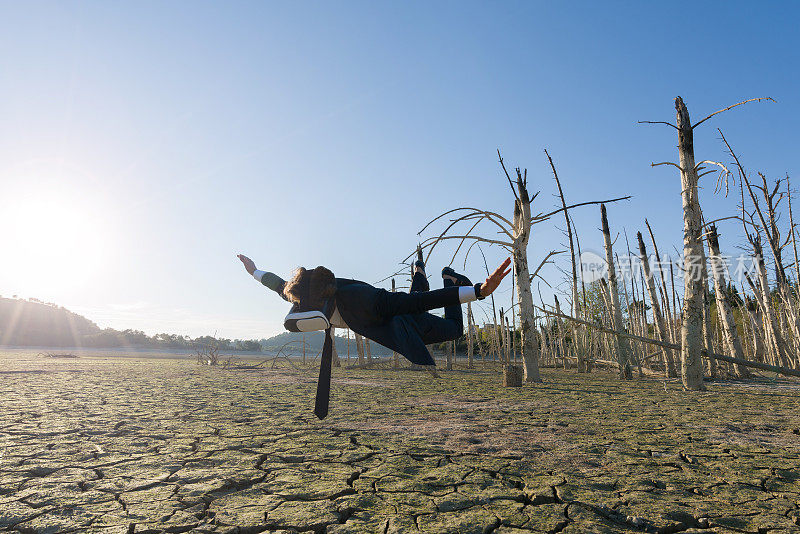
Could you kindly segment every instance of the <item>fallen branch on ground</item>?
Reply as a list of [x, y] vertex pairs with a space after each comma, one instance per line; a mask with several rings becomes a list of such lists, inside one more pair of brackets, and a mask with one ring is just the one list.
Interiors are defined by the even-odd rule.
[[[625, 337], [646, 343], [676, 350], [680, 350], [681, 346], [677, 344], [669, 343], [639, 336], [622, 331], [619, 331], [566, 315], [546, 310], [537, 306], [536, 308], [548, 315], [558, 317], [585, 325], [601, 332]], [[724, 361], [745, 366], [778, 373], [788, 376], [800, 377], [800, 370], [779, 366], [775, 366], [759, 362], [755, 362], [732, 357], [716, 353], [711, 353], [702, 348], [701, 352], [717, 360]]]

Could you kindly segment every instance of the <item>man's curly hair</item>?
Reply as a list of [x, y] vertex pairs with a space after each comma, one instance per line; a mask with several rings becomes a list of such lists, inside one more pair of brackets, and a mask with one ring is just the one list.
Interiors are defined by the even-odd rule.
[[286, 284], [283, 291], [284, 295], [289, 301], [299, 305], [302, 311], [306, 311], [321, 308], [326, 300], [334, 296], [337, 290], [336, 281], [333, 273], [325, 267], [319, 266], [311, 270], [301, 267], [296, 270], [291, 278]]

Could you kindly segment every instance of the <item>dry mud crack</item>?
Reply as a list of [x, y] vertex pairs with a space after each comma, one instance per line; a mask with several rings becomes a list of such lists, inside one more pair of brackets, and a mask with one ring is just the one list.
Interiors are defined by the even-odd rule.
[[509, 533], [537, 532], [770, 533], [800, 532], [800, 393], [793, 382], [710, 385], [708, 393], [682, 393], [677, 384], [652, 381], [621, 382], [610, 375], [544, 370], [544, 384], [502, 389], [497, 372], [486, 368], [443, 372], [440, 380], [415, 372], [335, 370], [330, 416], [320, 423], [313, 415], [314, 371], [277, 370], [222, 371], [179, 360], [82, 359], [57, 361], [16, 354], [0, 355], [3, 373], [0, 395], [0, 531], [37, 532], [188, 532], [253, 533], [261, 532], [368, 533], [410, 532]]

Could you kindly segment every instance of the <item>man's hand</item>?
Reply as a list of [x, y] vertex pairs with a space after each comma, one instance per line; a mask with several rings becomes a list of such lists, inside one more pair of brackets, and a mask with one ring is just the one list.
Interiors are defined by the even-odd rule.
[[249, 258], [241, 254], [238, 254], [237, 257], [243, 264], [248, 273], [252, 276], [255, 270], [256, 270], [256, 266], [254, 262]]
[[498, 287], [503, 278], [511, 272], [510, 263], [511, 265], [511, 258], [509, 257], [491, 274], [481, 286], [480, 291], [482, 297], [487, 297]]

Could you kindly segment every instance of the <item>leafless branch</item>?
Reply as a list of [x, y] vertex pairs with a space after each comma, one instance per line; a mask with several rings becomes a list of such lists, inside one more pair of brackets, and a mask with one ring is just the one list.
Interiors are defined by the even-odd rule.
[[768, 100], [773, 102], [777, 102], [773, 98], [769, 97], [759, 97], [761, 98], [756, 98], [745, 100], [717, 111], [709, 115], [692, 126], [692, 130], [697, 127], [704, 122], [714, 116], [741, 105], [751, 102], [759, 102], [762, 100]]
[[516, 200], [518, 201], [520, 200], [514, 187], [513, 183], [507, 170], [504, 164], [504, 162], [498, 147], [497, 152], [499, 161], [511, 188]]
[[676, 129], [677, 131], [678, 127], [677, 126], [671, 123], [663, 121], [636, 121], [640, 124], [662, 124], [670, 126]]
[[480, 219], [474, 223], [467, 232], [464, 237], [459, 244], [454, 253], [448, 265], [452, 265], [452, 264], [465, 241], [469, 237], [471, 233], [475, 228], [483, 219]]
[[[721, 189], [721, 184], [724, 183], [726, 192], [725, 195], [727, 197], [729, 193], [729, 186], [728, 177], [732, 180], [735, 186], [735, 177], [731, 171], [722, 163], [711, 160], [704, 160], [696, 164], [695, 169], [697, 171], [704, 169], [703, 164], [710, 164], [719, 167], [719, 174], [715, 186], [715, 193], [718, 193]], [[709, 171], [702, 174], [698, 177], [708, 174], [716, 171]]]
[[409, 272], [405, 270], [409, 267], [407, 265], [403, 265], [403, 267], [394, 273], [374, 283], [374, 285], [377, 285], [386, 281], [394, 277], [396, 277], [404, 275], [408, 273]]
[[422, 243], [422, 250], [429, 248], [428, 255], [426, 258], [426, 263], [434, 247], [441, 241], [452, 239], [470, 239], [485, 243], [498, 245], [509, 250], [512, 250], [512, 244], [507, 242], [488, 239], [476, 236], [466, 235], [460, 235], [456, 236], [441, 236], [429, 238]]
[[542, 261], [530, 277], [531, 283], [535, 278], [539, 272], [542, 267], [547, 263], [551, 263], [553, 262], [548, 262], [549, 258], [555, 255], [560, 254], [566, 251], [550, 251], [546, 257]]
[[418, 232], [418, 236], [423, 232], [432, 224], [443, 217], [460, 210], [472, 210], [473, 212], [485, 214], [499, 219], [507, 224], [509, 228], [513, 228], [513, 224], [501, 215], [494, 212], [481, 210], [471, 207], [461, 207], [449, 210], [441, 214], [430, 221]]
[[587, 205], [594, 205], [604, 203], [608, 204], [609, 203], [630, 199], [632, 197], [630, 196], [621, 197], [607, 200], [591, 201], [584, 202], [570, 205], [563, 209], [563, 207], [543, 215], [539, 215], [531, 218], [537, 220], [537, 223], [547, 219], [552, 216], [563, 211]]
[[485, 212], [479, 214], [477, 213], [471, 214], [462, 218], [462, 220], [468, 220], [478, 216], [482, 220], [487, 220], [491, 222], [500, 228], [500, 231], [496, 233], [502, 233], [506, 235], [511, 239], [513, 238], [512, 234], [501, 224], [495, 220], [489, 215]]
[[658, 163], [651, 163], [651, 167], [654, 167], [662, 165], [669, 165], [673, 166], [677, 168], [683, 172], [685, 170], [677, 164], [676, 164], [672, 162], [660, 162]]
[[734, 219], [732, 220], [737, 220], [742, 222], [745, 224], [754, 224], [750, 222], [745, 220], [744, 220], [739, 216], [730, 216], [726, 217], [722, 217], [708, 222], [703, 225], [703, 228], [707, 227], [720, 221], [729, 220]]

